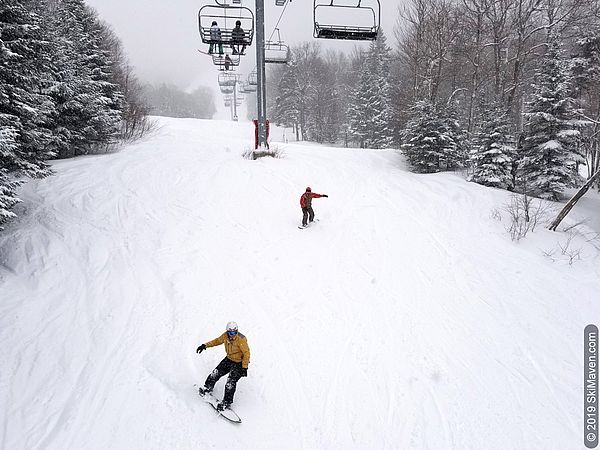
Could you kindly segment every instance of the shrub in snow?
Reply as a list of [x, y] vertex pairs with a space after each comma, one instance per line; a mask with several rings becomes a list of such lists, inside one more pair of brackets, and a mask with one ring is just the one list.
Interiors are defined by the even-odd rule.
[[526, 236], [530, 231], [533, 232], [539, 223], [548, 220], [549, 205], [541, 200], [535, 200], [524, 194], [513, 194], [510, 199], [509, 203], [504, 206], [504, 210], [508, 215], [509, 221], [506, 229], [513, 241], [518, 241]]
[[556, 248], [542, 252], [547, 257], [553, 261], [551, 262], [560, 261], [565, 262], [572, 266], [576, 262], [582, 260], [582, 248], [577, 246], [577, 248], [572, 245], [573, 241], [577, 234], [575, 231], [569, 231], [564, 242], [558, 242]]
[[269, 148], [261, 150], [256, 150], [252, 148], [248, 148], [244, 151], [243, 155], [244, 159], [248, 159], [255, 160], [261, 157], [267, 157], [265, 156], [276, 158], [282, 158], [284, 154], [283, 150], [277, 146], [271, 145]]

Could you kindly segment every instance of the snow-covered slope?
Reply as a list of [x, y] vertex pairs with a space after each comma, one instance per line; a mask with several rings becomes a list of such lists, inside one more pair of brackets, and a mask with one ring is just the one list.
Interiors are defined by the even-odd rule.
[[[408, 173], [396, 152], [338, 149], [300, 144], [284, 145], [284, 158], [251, 161], [240, 158], [254, 132], [250, 123], [161, 119], [162, 128], [155, 136], [117, 153], [55, 163], [56, 176], [26, 185], [22, 220], [2, 233], [0, 261], [0, 447], [8, 449], [290, 448], [503, 449], [565, 449], [582, 447], [582, 343], [585, 324], [600, 321], [600, 266], [595, 248], [577, 236], [570, 245], [581, 249], [582, 259], [571, 266], [558, 256], [555, 262], [544, 256], [567, 237], [541, 229], [516, 244], [490, 213], [508, 200], [508, 193], [468, 183], [455, 174], [419, 175]], [[219, 335], [229, 319], [237, 321], [253, 352], [248, 377], [239, 382], [234, 407], [244, 421], [239, 427], [225, 421], [199, 399], [191, 385], [201, 382], [225, 354], [221, 347], [196, 355], [196, 346]], [[299, 197], [307, 185], [330, 197], [313, 200], [319, 223], [300, 231]], [[224, 381], [215, 390], [221, 395]]]

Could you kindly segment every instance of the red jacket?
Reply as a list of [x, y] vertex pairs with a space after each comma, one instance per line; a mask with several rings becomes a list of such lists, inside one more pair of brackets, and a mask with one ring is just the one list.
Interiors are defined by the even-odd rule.
[[300, 200], [300, 204], [301, 208], [310, 207], [312, 202], [312, 198], [319, 198], [324, 196], [321, 194], [310, 192], [306, 192], [301, 196]]

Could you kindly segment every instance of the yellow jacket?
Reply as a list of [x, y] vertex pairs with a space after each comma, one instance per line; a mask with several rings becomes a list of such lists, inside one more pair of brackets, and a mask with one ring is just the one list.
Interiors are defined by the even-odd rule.
[[207, 348], [216, 346], [224, 343], [227, 357], [234, 362], [242, 362], [242, 367], [247, 369], [250, 361], [250, 352], [246, 337], [243, 334], [239, 333], [231, 340], [228, 338], [227, 331], [217, 338], [208, 342], [205, 344]]

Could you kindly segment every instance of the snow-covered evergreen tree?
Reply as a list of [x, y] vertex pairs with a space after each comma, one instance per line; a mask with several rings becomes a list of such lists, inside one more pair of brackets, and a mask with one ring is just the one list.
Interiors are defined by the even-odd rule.
[[[578, 55], [572, 60], [577, 95], [585, 106], [585, 114], [593, 119], [592, 124], [582, 131], [582, 142], [585, 152], [588, 176], [591, 176], [600, 169], [600, 54], [600, 24], [594, 29], [585, 30], [585, 35], [578, 40]], [[596, 184], [600, 190], [600, 179]]]
[[474, 139], [474, 147], [471, 159], [473, 170], [471, 181], [488, 186], [513, 190], [513, 178], [512, 169], [515, 156], [515, 145], [513, 136], [510, 131], [510, 124], [507, 112], [500, 105], [494, 104], [484, 110], [482, 122]]
[[372, 87], [367, 59], [363, 59], [360, 64], [359, 73], [359, 77], [357, 85], [350, 91], [347, 115], [348, 128], [351, 140], [357, 143], [360, 148], [365, 148], [365, 143], [369, 133], [368, 127], [370, 122], [369, 118], [374, 115], [374, 111], [370, 102]]
[[587, 30], [586, 35], [577, 40], [579, 55], [572, 59], [574, 78], [574, 82], [579, 90], [583, 90], [591, 84], [596, 84], [600, 82], [600, 28], [594, 31]]
[[445, 106], [437, 110], [445, 126], [445, 139], [448, 144], [445, 151], [445, 156], [443, 160], [445, 166], [445, 170], [452, 170], [465, 167], [468, 161], [468, 145], [467, 132], [463, 128], [459, 119], [457, 110], [454, 103], [450, 103]]
[[316, 75], [322, 62], [320, 55], [320, 47], [313, 43], [305, 43], [293, 49], [292, 61], [283, 73], [279, 80], [279, 91], [277, 95], [275, 107], [277, 118], [282, 123], [289, 123], [293, 121], [295, 126], [297, 139], [307, 139], [315, 134], [315, 129], [309, 129], [314, 122], [311, 117], [315, 110], [314, 106], [317, 94], [316, 83]]
[[578, 140], [580, 136], [580, 129], [586, 122], [579, 119], [579, 112], [571, 95], [571, 77], [568, 65], [562, 56], [560, 39], [556, 33], [549, 32], [547, 42], [547, 50], [536, 72], [533, 97], [528, 106], [528, 110], [524, 115], [527, 121], [521, 148], [520, 175], [521, 181], [529, 193], [548, 199], [558, 200], [565, 189], [576, 185], [578, 177], [576, 170], [577, 162], [582, 160], [578, 147]]
[[100, 21], [95, 11], [86, 6], [85, 10], [83, 27], [90, 40], [86, 47], [90, 50], [87, 59], [89, 72], [99, 94], [96, 105], [99, 113], [94, 117], [93, 122], [99, 138], [98, 142], [103, 144], [113, 142], [118, 139], [121, 131], [122, 114], [124, 107], [124, 96], [117, 82], [116, 77], [110, 39], [111, 35], [107, 25]]
[[329, 69], [330, 80], [329, 81], [330, 91], [328, 95], [328, 102], [325, 119], [324, 137], [326, 141], [333, 143], [337, 142], [344, 141], [346, 129], [346, 112], [348, 108], [349, 76], [350, 66], [350, 62], [345, 54], [329, 52], [325, 61]]
[[31, 3], [18, 0], [3, 0], [0, 4], [0, 225], [15, 215], [9, 211], [18, 201], [15, 190], [23, 176], [42, 177], [51, 173], [44, 161], [52, 156], [51, 147], [52, 133], [49, 127], [50, 116], [54, 113], [53, 105], [49, 98], [43, 94], [43, 81], [46, 77], [42, 70], [43, 52], [46, 46], [40, 27], [41, 18], [31, 10]]
[[369, 53], [368, 58], [372, 60], [372, 79], [377, 90], [376, 94], [375, 113], [373, 120], [372, 134], [368, 141], [368, 146], [372, 148], [388, 148], [392, 145], [393, 139], [391, 127], [391, 116], [392, 112], [391, 103], [391, 96], [392, 90], [390, 84], [391, 50], [386, 42], [386, 38], [382, 30], [381, 30], [377, 40], [371, 43], [372, 50]]
[[367, 147], [372, 148], [388, 148], [392, 142], [392, 133], [390, 125], [391, 115], [390, 97], [391, 93], [389, 73], [390, 60], [390, 49], [387, 45], [385, 36], [381, 30], [378, 39], [372, 42], [368, 52], [362, 62], [358, 82], [351, 94], [347, 113], [350, 133], [354, 141], [358, 143], [361, 148]]
[[84, 4], [83, 0], [63, 0], [58, 2], [54, 13], [53, 24], [58, 45], [56, 57], [57, 82], [50, 92], [57, 105], [58, 114], [56, 119], [57, 143], [60, 157], [68, 157], [88, 153], [98, 146], [113, 142], [119, 135], [121, 116], [121, 95], [117, 85], [111, 80], [110, 53], [102, 44], [102, 30], [94, 12]]
[[331, 109], [336, 100], [332, 95], [334, 91], [335, 76], [330, 66], [326, 65], [322, 57], [317, 57], [312, 62], [314, 73], [314, 77], [309, 94], [309, 113], [306, 119], [307, 136], [309, 140], [321, 143], [331, 136], [328, 134], [332, 131], [328, 126], [327, 122], [331, 115]]
[[444, 157], [447, 143], [444, 137], [445, 127], [443, 122], [440, 118], [433, 104], [427, 100], [417, 101], [410, 109], [410, 118], [401, 135], [401, 150], [406, 156], [413, 170], [420, 173], [431, 173], [440, 171], [440, 162]]
[[334, 143], [340, 138], [342, 126], [344, 118], [344, 113], [342, 103], [342, 90], [335, 73], [328, 73], [331, 78], [325, 97], [324, 104], [324, 111], [322, 134], [323, 141]]
[[281, 72], [277, 86], [277, 94], [275, 100], [275, 105], [271, 117], [272, 121], [276, 124], [286, 127], [294, 127], [296, 130], [299, 123], [299, 111], [298, 107], [299, 103], [298, 95], [297, 62], [293, 59], [288, 64], [282, 67]]
[[16, 129], [6, 126], [0, 126], [0, 231], [3, 223], [16, 216], [10, 210], [14, 205], [20, 201], [16, 195], [16, 189], [20, 183], [15, 178], [13, 173], [5, 167], [6, 162], [13, 161], [18, 146], [16, 140], [18, 134]]
[[346, 103], [346, 87], [342, 73], [346, 70], [347, 60], [340, 54], [329, 52], [325, 57], [321, 56], [312, 61], [314, 73], [309, 94], [310, 101], [309, 112], [306, 123], [308, 139], [318, 142], [329, 142], [334, 143], [338, 141], [342, 133], [342, 125], [345, 119]]
[[29, 3], [17, 0], [7, 0], [0, 3], [0, 127], [4, 131], [4, 136], [13, 135], [16, 146], [11, 152], [5, 150], [0, 161], [0, 167], [21, 176], [44, 177], [50, 172], [44, 162], [54, 154], [48, 150], [52, 135], [49, 125], [50, 117], [55, 111], [50, 98], [43, 93], [45, 74], [39, 62], [46, 44], [40, 28], [40, 17], [28, 8]]
[[401, 150], [407, 157], [414, 171], [422, 173], [431, 173], [461, 167], [464, 160], [464, 153], [463, 134], [458, 122], [449, 109], [439, 109], [428, 100], [421, 100], [411, 107], [409, 112], [410, 118], [401, 134]]
[[[113, 58], [119, 58], [118, 39], [97, 17], [96, 13], [81, 0], [3, 0], [0, 4], [0, 223], [11, 217], [10, 209], [17, 201], [14, 190], [23, 177], [42, 177], [51, 173], [45, 161], [58, 155], [63, 157], [86, 153], [95, 147], [108, 144], [120, 137], [124, 99], [121, 89], [124, 72], [117, 74], [123, 62]], [[131, 115], [136, 122], [143, 118], [144, 112], [139, 97], [134, 97], [136, 112]]]

